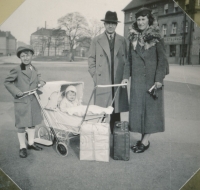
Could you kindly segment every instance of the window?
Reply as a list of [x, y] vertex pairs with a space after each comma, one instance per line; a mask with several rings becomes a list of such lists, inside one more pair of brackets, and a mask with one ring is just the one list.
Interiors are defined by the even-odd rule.
[[172, 27], [171, 34], [176, 34], [177, 30], [177, 24], [176, 23], [172, 23]]
[[163, 36], [166, 36], [167, 27], [166, 24], [163, 24], [162, 27]]
[[152, 8], [156, 8], [157, 6], [158, 5], [154, 4], [153, 3]]
[[181, 33], [186, 32], [184, 33], [188, 33], [188, 20], [187, 22], [186, 20], [185, 25], [184, 27], [184, 22], [182, 22], [182, 29]]
[[168, 12], [168, 4], [165, 4], [164, 9], [164, 14], [167, 14]]
[[186, 21], [185, 26], [185, 33], [188, 33], [188, 21]]
[[178, 10], [178, 3], [174, 2], [174, 12], [177, 12]]
[[175, 57], [176, 55], [176, 45], [170, 45], [170, 57]]
[[130, 13], [129, 20], [130, 21], [132, 21], [132, 13]]

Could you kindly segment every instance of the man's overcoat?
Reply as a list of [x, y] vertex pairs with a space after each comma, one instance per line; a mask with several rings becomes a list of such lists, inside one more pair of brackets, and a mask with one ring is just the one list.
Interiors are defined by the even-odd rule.
[[39, 79], [40, 75], [35, 67], [32, 67], [32, 71], [23, 64], [20, 65], [12, 69], [6, 78], [4, 84], [7, 89], [12, 95], [14, 98], [15, 123], [16, 128], [25, 127], [31, 127], [40, 124], [42, 120], [41, 109], [37, 100], [35, 96], [34, 95], [30, 95], [20, 99], [18, 99], [16, 95], [20, 92], [24, 92], [35, 89], [38, 85], [39, 83]]
[[163, 80], [165, 76], [169, 72], [168, 63], [166, 59], [165, 51], [162, 39], [160, 42], [156, 43], [156, 45], [146, 50], [142, 50], [140, 45], [137, 44], [135, 51], [131, 45], [131, 51], [129, 51], [130, 55], [128, 56], [132, 59], [129, 59], [132, 76], [131, 74], [130, 104], [130, 110], [129, 117], [130, 127], [130, 131], [134, 132], [138, 132], [142, 134], [149, 134], [159, 132], [163, 132], [165, 128], [164, 119], [164, 101], [163, 96], [164, 88], [157, 90], [158, 99], [154, 100], [147, 92], [154, 84], [155, 82], [159, 82], [163, 84]]
[[[93, 78], [95, 85], [107, 85], [112, 84], [111, 75], [111, 56], [109, 44], [107, 36], [105, 32], [104, 33], [94, 38], [92, 42], [90, 47], [88, 60], [89, 68], [89, 72]], [[125, 38], [117, 34], [116, 33], [114, 44], [114, 84], [120, 84], [123, 79], [127, 79], [129, 77], [129, 73], [128, 68], [126, 62], [128, 61], [127, 56], [127, 48]], [[99, 88], [95, 91], [94, 100], [95, 105], [98, 105], [104, 107], [110, 106], [112, 99], [112, 88]], [[115, 111], [114, 109], [115, 114], [116, 113], [129, 111], [128, 110], [129, 107], [128, 102], [127, 88], [122, 88], [120, 87], [119, 91], [116, 96], [114, 104]]]

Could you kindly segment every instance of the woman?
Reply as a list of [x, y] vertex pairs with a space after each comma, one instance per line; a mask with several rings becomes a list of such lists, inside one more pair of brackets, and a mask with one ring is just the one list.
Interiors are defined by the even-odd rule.
[[[129, 53], [129, 59], [131, 78], [130, 101], [129, 117], [130, 127], [130, 132], [136, 132], [141, 133], [142, 136], [140, 141], [139, 141], [134, 145], [130, 148], [136, 153], [141, 153], [148, 149], [150, 145], [149, 138], [151, 133], [164, 132], [164, 119], [163, 80], [166, 74], [168, 74], [168, 63], [166, 58], [163, 40], [161, 37], [157, 23], [154, 19], [151, 14], [151, 10], [147, 8], [141, 8], [135, 14], [136, 18], [136, 22], [132, 26], [130, 30], [130, 34], [129, 38], [130, 42]], [[126, 83], [126, 79], [121, 82]]]

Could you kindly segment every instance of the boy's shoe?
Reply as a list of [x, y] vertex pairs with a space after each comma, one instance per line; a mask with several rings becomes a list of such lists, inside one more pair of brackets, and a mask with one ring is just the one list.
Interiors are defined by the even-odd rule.
[[41, 151], [43, 149], [35, 144], [32, 145], [28, 145], [28, 149], [33, 149], [37, 151]]
[[27, 149], [25, 148], [23, 148], [19, 150], [19, 156], [22, 158], [26, 158], [27, 156]]

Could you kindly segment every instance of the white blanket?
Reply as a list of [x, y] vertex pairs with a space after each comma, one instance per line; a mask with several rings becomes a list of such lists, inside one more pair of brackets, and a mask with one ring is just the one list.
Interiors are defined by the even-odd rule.
[[[90, 105], [87, 112], [87, 115], [93, 115], [106, 114], [110, 114], [112, 113], [114, 108], [110, 106], [107, 108], [102, 107], [94, 105]], [[71, 107], [66, 109], [66, 113], [70, 114], [68, 115], [80, 116], [80, 117], [84, 116], [84, 115], [86, 111], [87, 106], [85, 105], [81, 105], [79, 106]]]

